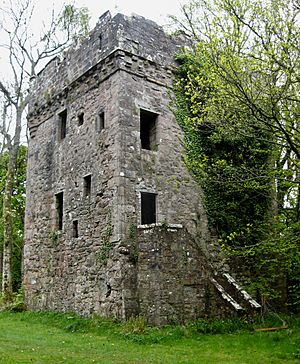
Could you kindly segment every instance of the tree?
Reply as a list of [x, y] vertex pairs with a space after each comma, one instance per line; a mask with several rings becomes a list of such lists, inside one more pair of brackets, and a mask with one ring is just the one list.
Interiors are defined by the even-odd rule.
[[[17, 291], [21, 286], [22, 277], [21, 276], [21, 261], [23, 244], [24, 226], [25, 196], [26, 166], [27, 147], [20, 145], [16, 166], [16, 170], [14, 178], [14, 185], [12, 197], [12, 220], [13, 224], [12, 231], [13, 236], [12, 257], [12, 286], [14, 291]], [[8, 152], [3, 152], [0, 156], [0, 188], [1, 192], [0, 199], [0, 214], [2, 217], [3, 202], [2, 193], [5, 187], [5, 181], [9, 157]], [[3, 244], [3, 237], [4, 227], [1, 223], [0, 230], [0, 255], [2, 258]], [[2, 275], [2, 264], [0, 267], [0, 278]]]
[[11, 78], [7, 81], [0, 79], [0, 92], [2, 96], [2, 123], [0, 128], [3, 139], [3, 148], [8, 154], [8, 158], [3, 199], [3, 247], [2, 292], [12, 292], [12, 278], [11, 269], [13, 240], [12, 199], [17, 161], [21, 140], [22, 121], [26, 112], [29, 96], [28, 88], [35, 76], [38, 69], [44, 64], [45, 60], [58, 54], [68, 47], [75, 40], [86, 34], [88, 30], [88, 14], [86, 8], [78, 9], [72, 5], [65, 5], [58, 15], [52, 12], [50, 22], [44, 28], [40, 37], [32, 36], [31, 23], [34, 12], [34, 7], [30, 0], [21, 1], [16, 0], [14, 4], [10, 2], [8, 8], [1, 8], [1, 15], [3, 19], [2, 30], [6, 35], [7, 43], [1, 46], [7, 53], [9, 70]]
[[[193, 47], [179, 56], [180, 65], [175, 84], [177, 118], [185, 133], [186, 163], [204, 189], [206, 207], [211, 225], [227, 248], [243, 258], [243, 264], [250, 263], [248, 278], [256, 284], [260, 278], [260, 287], [269, 288], [277, 281], [287, 279], [289, 290], [300, 281], [300, 274], [294, 270], [300, 260], [299, 252], [300, 146], [299, 113], [300, 109], [299, 18], [300, 7], [297, 0], [273, 0], [269, 2], [244, 0], [217, 0], [210, 2], [205, 1], [193, 1], [183, 8], [183, 19], [176, 23], [193, 39]], [[299, 302], [299, 293], [294, 292], [293, 303]]]

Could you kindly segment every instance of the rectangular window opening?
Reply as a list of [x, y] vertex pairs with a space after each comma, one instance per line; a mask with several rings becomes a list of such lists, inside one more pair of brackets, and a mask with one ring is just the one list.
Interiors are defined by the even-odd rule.
[[78, 220], [74, 220], [73, 223], [73, 234], [72, 234], [74, 238], [78, 238], [79, 234], [78, 231]]
[[154, 193], [141, 192], [141, 223], [142, 225], [156, 223], [156, 194]]
[[105, 117], [104, 112], [101, 112], [97, 115], [96, 120], [96, 132], [100, 133], [105, 127]]
[[84, 177], [84, 195], [85, 197], [89, 197], [91, 193], [91, 175], [88, 175]]
[[156, 150], [157, 148], [156, 135], [156, 127], [158, 114], [151, 112], [146, 110], [140, 109], [140, 133], [141, 145], [142, 149], [151, 150]]
[[67, 110], [65, 110], [60, 113], [59, 114], [59, 139], [61, 140], [65, 138], [66, 136], [67, 117]]
[[55, 195], [56, 199], [56, 226], [58, 230], [62, 230], [63, 228], [63, 192], [61, 192]]
[[79, 115], [78, 113], [78, 126], [79, 126], [83, 125], [84, 121], [84, 114], [82, 111]]

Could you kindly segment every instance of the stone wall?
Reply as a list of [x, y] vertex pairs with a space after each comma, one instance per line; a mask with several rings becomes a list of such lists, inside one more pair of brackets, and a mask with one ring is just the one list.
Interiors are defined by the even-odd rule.
[[[79, 89], [73, 89], [66, 99], [61, 99], [48, 110], [49, 117], [38, 128], [35, 136], [30, 142], [28, 161], [26, 221], [26, 241], [24, 254], [26, 283], [29, 290], [37, 291], [37, 303], [31, 303], [37, 307], [81, 311], [88, 314], [90, 302], [95, 300], [95, 287], [99, 274], [96, 262], [97, 253], [102, 243], [102, 234], [111, 224], [112, 206], [116, 197], [116, 177], [118, 161], [118, 104], [113, 101], [118, 93], [118, 76], [116, 75], [103, 82], [96, 88], [90, 89], [86, 83], [82, 83]], [[55, 195], [63, 190], [64, 196], [63, 230], [58, 232], [56, 214]], [[58, 140], [58, 111], [68, 109], [67, 135], [63, 140]], [[95, 118], [99, 110], [105, 107], [106, 112], [106, 128], [99, 133], [95, 132]], [[89, 196], [84, 196], [84, 179], [85, 175], [91, 175], [91, 191]], [[84, 124], [78, 127], [77, 115], [80, 110], [84, 110]], [[73, 237], [73, 220], [78, 220], [78, 238]], [[35, 298], [31, 291], [30, 300]]]
[[[199, 246], [210, 240], [205, 214], [201, 202], [201, 192], [186, 170], [182, 162], [181, 132], [169, 108], [172, 73], [175, 64], [173, 57], [180, 44], [164, 33], [161, 27], [152, 22], [136, 16], [130, 18], [119, 14], [112, 19], [107, 12], [100, 19], [95, 29], [82, 45], [73, 47], [62, 60], [54, 59], [37, 77], [32, 93], [28, 121], [31, 137], [29, 146], [24, 258], [24, 280], [26, 303], [30, 309], [46, 309], [77, 312], [84, 315], [95, 313], [105, 316], [124, 318], [143, 313], [153, 325], [174, 321], [179, 322], [208, 314], [206, 298], [209, 284], [210, 269]], [[181, 224], [186, 230], [158, 230], [137, 229], [141, 222], [141, 192], [156, 193], [156, 222], [164, 225]], [[157, 114], [155, 138], [156, 147], [150, 150], [141, 147], [140, 110]], [[62, 227], [59, 222], [58, 194], [63, 193]], [[62, 112], [67, 113], [65, 136], [61, 135]], [[104, 128], [99, 127], [99, 120], [104, 114]]]
[[140, 312], [147, 318], [151, 324], [158, 325], [163, 325], [169, 323], [183, 323], [198, 317], [208, 315], [212, 310], [212, 301], [209, 296], [212, 288], [209, 282], [210, 272], [204, 258], [201, 254], [197, 245], [185, 230], [179, 225], [165, 225], [156, 227], [144, 227], [139, 229], [138, 242], [139, 246], [138, 267], [137, 276], [140, 307]]

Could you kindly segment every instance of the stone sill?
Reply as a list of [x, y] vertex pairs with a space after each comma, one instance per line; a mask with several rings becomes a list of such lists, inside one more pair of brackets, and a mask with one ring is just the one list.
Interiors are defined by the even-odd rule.
[[138, 227], [136, 228], [144, 230], [151, 229], [157, 227], [166, 227], [168, 229], [182, 229], [183, 227], [183, 225], [181, 224], [173, 224], [157, 223], [154, 223], [150, 224], [138, 225]]

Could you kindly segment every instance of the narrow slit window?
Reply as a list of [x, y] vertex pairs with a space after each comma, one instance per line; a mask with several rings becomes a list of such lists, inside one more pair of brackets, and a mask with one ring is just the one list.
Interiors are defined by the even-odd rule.
[[91, 193], [91, 175], [88, 175], [84, 177], [84, 195], [85, 197], [89, 197]]
[[142, 149], [151, 150], [156, 150], [157, 148], [156, 133], [157, 124], [157, 120], [158, 114], [145, 110], [141, 109], [140, 112], [140, 131], [141, 147]]
[[65, 138], [66, 136], [67, 118], [67, 110], [65, 110], [60, 113], [59, 114], [59, 140], [61, 140]]
[[103, 46], [103, 38], [101, 33], [99, 36], [99, 50], [101, 50]]
[[56, 226], [58, 230], [62, 230], [63, 228], [63, 192], [61, 192], [55, 195], [56, 201]]
[[74, 238], [78, 238], [79, 234], [78, 229], [78, 220], [74, 220], [73, 223], [73, 234], [72, 234]]
[[79, 126], [83, 125], [84, 121], [84, 113], [82, 112], [78, 114], [78, 126]]
[[97, 115], [96, 120], [96, 132], [100, 133], [105, 127], [105, 117], [104, 112], [101, 112]]
[[156, 223], [156, 194], [153, 193], [141, 192], [141, 223], [142, 225]]

